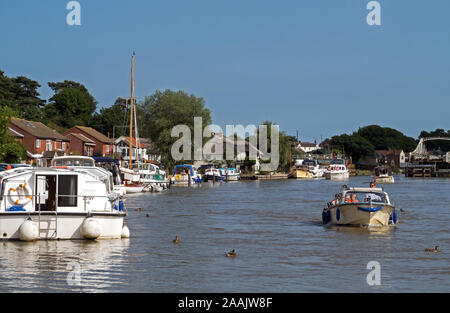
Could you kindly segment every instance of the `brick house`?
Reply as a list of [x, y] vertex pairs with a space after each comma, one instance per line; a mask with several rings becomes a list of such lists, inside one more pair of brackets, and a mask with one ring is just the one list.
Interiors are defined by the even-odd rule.
[[45, 152], [57, 151], [59, 155], [63, 155], [68, 154], [70, 142], [68, 138], [59, 133], [55, 130], [50, 128], [39, 122], [25, 120], [13, 117], [9, 124], [9, 130], [14, 137], [21, 141], [27, 151], [27, 163], [35, 163], [40, 166], [45, 166], [49, 164], [49, 160], [44, 160], [44, 156]]
[[[120, 158], [124, 160], [129, 160], [130, 155], [129, 151], [130, 141], [130, 137], [122, 136], [115, 140], [116, 152], [116, 157]], [[135, 161], [137, 156], [138, 160], [148, 159], [147, 150], [144, 145], [140, 141], [136, 143], [136, 138], [132, 138], [132, 149], [133, 147], [132, 156], [132, 160]]]
[[77, 155], [93, 157], [95, 146], [95, 142], [87, 137], [80, 133], [68, 133], [67, 136], [70, 140], [70, 153], [73, 155]]
[[7, 132], [8, 136], [13, 138], [19, 142], [23, 144], [24, 135], [20, 134], [19, 132], [15, 131], [9, 127], [8, 128]]
[[378, 162], [394, 165], [399, 168], [404, 167], [406, 163], [406, 157], [404, 151], [400, 149], [396, 149], [398, 150], [377, 150], [375, 151]]
[[[106, 136], [92, 128], [83, 126], [75, 126], [65, 132], [64, 136], [69, 136], [69, 134], [79, 134], [83, 136], [77, 136], [77, 135], [70, 137], [73, 138], [86, 137], [94, 143], [92, 154], [94, 156], [109, 156], [113, 155], [114, 151], [114, 140]], [[81, 153], [85, 151], [81, 149], [79, 145], [72, 149], [71, 148], [71, 153], [75, 153], [77, 152]]]

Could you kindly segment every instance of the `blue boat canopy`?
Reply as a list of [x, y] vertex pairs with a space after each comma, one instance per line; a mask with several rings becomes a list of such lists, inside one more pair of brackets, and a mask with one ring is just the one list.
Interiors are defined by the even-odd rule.
[[119, 165], [119, 161], [117, 159], [105, 157], [93, 157], [93, 159], [94, 159], [96, 163], [110, 163], [110, 164], [112, 163], [118, 165]]
[[185, 169], [189, 170], [191, 176], [192, 175], [194, 174], [194, 170], [192, 165], [186, 164], [182, 164], [180, 165], [176, 165], [174, 169], [174, 174], [175, 176], [177, 174], [177, 170], [181, 169]]

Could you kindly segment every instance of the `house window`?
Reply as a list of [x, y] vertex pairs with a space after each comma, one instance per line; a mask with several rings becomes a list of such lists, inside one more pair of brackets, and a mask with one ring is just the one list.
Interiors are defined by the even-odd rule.
[[58, 175], [58, 207], [77, 207], [77, 175]]
[[40, 148], [41, 146], [41, 140], [40, 139], [36, 139], [36, 148]]
[[48, 151], [52, 151], [52, 144], [51, 140], [46, 140], [46, 150]]
[[106, 145], [106, 153], [109, 153], [109, 145]]
[[66, 142], [62, 142], [62, 150], [65, 151], [66, 150], [65, 143]]

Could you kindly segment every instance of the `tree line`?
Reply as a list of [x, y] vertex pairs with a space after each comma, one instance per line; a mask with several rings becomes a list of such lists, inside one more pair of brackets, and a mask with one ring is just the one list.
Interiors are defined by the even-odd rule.
[[[117, 138], [122, 135], [128, 135], [130, 100], [125, 97], [118, 97], [112, 105], [98, 109], [98, 103], [85, 86], [78, 82], [67, 80], [60, 82], [47, 82], [54, 94], [47, 100], [42, 99], [38, 91], [41, 86], [37, 81], [24, 76], [8, 77], [0, 69], [0, 113], [3, 118], [0, 124], [0, 162], [16, 162], [25, 156], [24, 147], [7, 138], [7, 125], [11, 116], [33, 121], [38, 121], [62, 133], [76, 125], [92, 127], [102, 133]], [[154, 94], [146, 97], [140, 102], [136, 104], [138, 129], [140, 137], [150, 138], [156, 150], [151, 152], [162, 156], [162, 163], [171, 168], [175, 163], [171, 156], [171, 146], [178, 138], [171, 138], [171, 129], [176, 125], [183, 124], [189, 126], [193, 137], [194, 131], [194, 116], [201, 116], [203, 120], [203, 128], [212, 123], [211, 112], [207, 107], [204, 99], [185, 92], [168, 90], [162, 91], [157, 90]], [[324, 145], [343, 151], [356, 162], [374, 154], [374, 150], [385, 149], [402, 149], [406, 152], [412, 151], [417, 143], [416, 139], [407, 136], [392, 128], [371, 125], [361, 128], [352, 134], [344, 134], [333, 137], [324, 141]], [[279, 170], [288, 171], [292, 155], [299, 153], [291, 146], [296, 139], [280, 130], [280, 165]], [[450, 136], [450, 131], [445, 132], [442, 128], [430, 132], [422, 131], [421, 136]], [[435, 147], [430, 142], [430, 148], [440, 148], [450, 150], [448, 142]], [[263, 123], [270, 126], [273, 122], [267, 121]]]

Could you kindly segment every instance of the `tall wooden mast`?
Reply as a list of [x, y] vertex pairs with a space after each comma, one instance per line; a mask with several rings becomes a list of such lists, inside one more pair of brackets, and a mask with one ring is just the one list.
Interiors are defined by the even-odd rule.
[[133, 132], [132, 134], [133, 126], [133, 114], [134, 94], [134, 57], [135, 53], [134, 52], [132, 56], [131, 69], [131, 90], [130, 109], [130, 147], [129, 168], [131, 171], [132, 167], [132, 154], [133, 156], [132, 147]]

